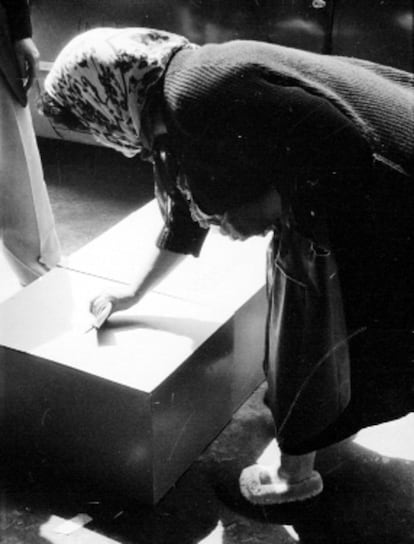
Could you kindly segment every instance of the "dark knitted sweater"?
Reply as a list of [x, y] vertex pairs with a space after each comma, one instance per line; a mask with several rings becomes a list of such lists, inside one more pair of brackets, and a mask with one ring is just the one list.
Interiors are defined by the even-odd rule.
[[[332, 174], [366, 169], [374, 156], [408, 172], [413, 171], [414, 127], [414, 79], [412, 75], [395, 69], [356, 59], [326, 56], [259, 42], [237, 41], [216, 45], [206, 45], [194, 50], [181, 50], [172, 60], [166, 74], [164, 86], [168, 130], [172, 152], [177, 158], [179, 171], [185, 180], [193, 199], [202, 210], [209, 214], [220, 213], [256, 197], [272, 184], [286, 193], [286, 185], [298, 187], [302, 184], [324, 178], [332, 179]], [[179, 251], [197, 253], [204, 234], [198, 225], [192, 226], [179, 192], [169, 193], [176, 205], [158, 245]], [[180, 231], [180, 243], [173, 233]]]
[[[221, 45], [207, 45], [193, 51], [182, 50], [172, 60], [164, 81], [168, 135], [158, 142], [155, 165], [158, 192], [169, 203], [165, 208], [166, 226], [159, 241], [161, 247], [197, 254], [206, 231], [190, 219], [191, 198], [205, 213], [218, 214], [265, 191], [271, 184], [277, 187], [297, 231], [321, 246], [321, 235], [328, 233], [326, 242], [333, 251], [338, 268], [351, 357], [351, 401], [340, 415], [325, 410], [331, 396], [341, 395], [335, 387], [325, 390], [330, 370], [304, 402], [299, 393], [302, 368], [314, 363], [312, 357], [326, 325], [324, 305], [334, 304], [332, 294], [318, 298], [302, 279], [301, 255], [290, 251], [285, 222], [274, 240], [274, 255], [268, 261], [269, 312], [265, 366], [271, 393], [269, 398], [281, 450], [296, 455], [315, 450], [343, 439], [363, 427], [402, 416], [413, 409], [413, 326], [414, 268], [412, 235], [414, 198], [412, 180], [401, 171], [412, 172], [414, 143], [413, 76], [390, 68], [358, 60], [323, 56], [256, 42], [233, 42]], [[302, 324], [313, 315], [315, 331], [307, 337], [309, 345], [302, 343]], [[293, 397], [297, 419], [291, 428], [285, 426], [285, 415]], [[176, 188], [184, 181], [189, 193], [184, 195]], [[323, 432], [328, 416], [336, 418]], [[287, 348], [279, 349], [280, 340]]]

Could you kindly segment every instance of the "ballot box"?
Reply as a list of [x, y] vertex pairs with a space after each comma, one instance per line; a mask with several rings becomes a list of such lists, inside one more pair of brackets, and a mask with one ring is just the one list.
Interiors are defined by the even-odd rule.
[[[190, 257], [161, 284], [129, 310], [114, 314], [100, 331], [90, 328], [89, 301], [94, 294], [127, 282], [130, 239], [122, 246], [114, 229], [122, 234], [125, 224], [114, 226], [86, 251], [69, 259], [66, 267], [57, 268], [0, 304], [0, 403], [3, 408], [1, 426], [4, 440], [14, 451], [35, 449], [45, 459], [51, 459], [62, 467], [64, 474], [83, 481], [94, 482], [115, 492], [131, 495], [144, 503], [155, 504], [229, 421], [235, 411], [264, 379], [262, 368], [266, 306], [264, 284], [265, 239], [260, 238], [244, 253], [244, 266], [240, 268], [243, 253], [240, 245], [221, 247], [221, 237], [212, 235], [200, 260]], [[224, 260], [221, 273], [210, 261], [215, 247]], [[126, 220], [129, 227], [140, 222], [139, 212]], [[230, 247], [234, 247], [233, 270], [228, 261]], [[98, 258], [100, 243], [105, 245], [104, 257]], [[204, 291], [208, 286], [217, 288], [207, 297]], [[139, 230], [134, 232], [139, 255]], [[152, 204], [142, 214], [156, 212]], [[203, 276], [198, 268], [200, 262], [205, 264]], [[186, 289], [183, 280], [195, 283]]]

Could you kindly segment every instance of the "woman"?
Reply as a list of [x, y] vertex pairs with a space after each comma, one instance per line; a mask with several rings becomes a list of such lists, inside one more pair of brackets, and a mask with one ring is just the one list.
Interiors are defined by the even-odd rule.
[[[282, 452], [280, 465], [246, 467], [239, 480], [242, 494], [252, 503], [278, 503], [309, 498], [322, 491], [322, 478], [313, 468], [316, 450], [351, 435], [364, 426], [402, 416], [413, 409], [413, 372], [411, 364], [413, 272], [411, 214], [413, 194], [409, 176], [413, 168], [413, 78], [409, 73], [355, 59], [330, 57], [265, 43], [245, 41], [195, 46], [181, 36], [145, 28], [117, 29], [94, 29], [74, 39], [59, 55], [45, 83], [42, 109], [55, 125], [91, 132], [100, 142], [129, 156], [139, 153], [154, 163], [155, 191], [166, 221], [153, 252], [138, 272], [136, 280], [125, 292], [104, 293], [91, 301], [91, 310], [97, 317], [131, 307], [186, 254], [198, 255], [210, 224], [220, 225], [221, 232], [237, 240], [272, 230], [274, 235], [269, 252], [268, 277], [269, 305], [265, 365], [268, 387], [267, 401], [275, 420], [276, 437]], [[338, 278], [343, 292], [343, 308], [339, 291]]]

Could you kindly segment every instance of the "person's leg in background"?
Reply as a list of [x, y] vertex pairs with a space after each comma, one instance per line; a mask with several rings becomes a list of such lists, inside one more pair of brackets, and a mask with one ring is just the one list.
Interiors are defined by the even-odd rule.
[[4, 253], [22, 284], [28, 284], [56, 265], [60, 259], [60, 247], [55, 228], [54, 219], [44, 179], [42, 166], [31, 118], [29, 107], [22, 107], [13, 96], [0, 73], [0, 216]]

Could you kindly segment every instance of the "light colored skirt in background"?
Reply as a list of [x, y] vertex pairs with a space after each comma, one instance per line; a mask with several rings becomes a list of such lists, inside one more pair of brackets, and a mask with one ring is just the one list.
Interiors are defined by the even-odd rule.
[[54, 219], [43, 174], [41, 162], [31, 118], [29, 107], [23, 108], [15, 99], [0, 72], [0, 223], [5, 255], [22, 284], [28, 284], [57, 264], [61, 258], [59, 242], [56, 233]]

